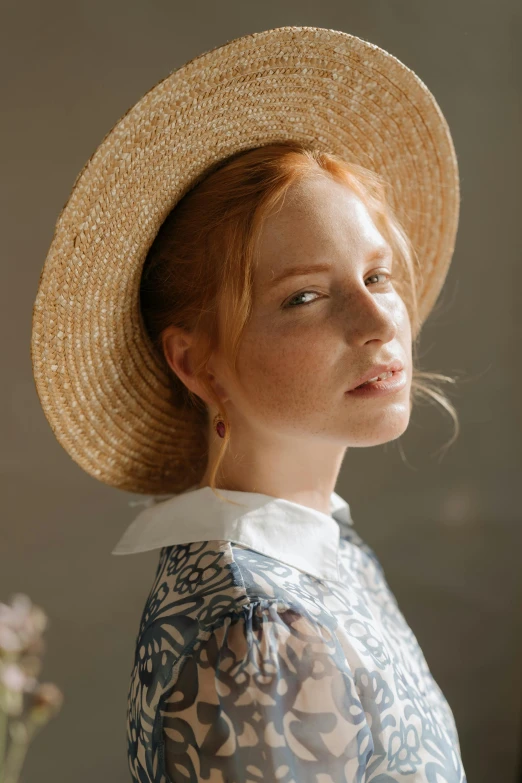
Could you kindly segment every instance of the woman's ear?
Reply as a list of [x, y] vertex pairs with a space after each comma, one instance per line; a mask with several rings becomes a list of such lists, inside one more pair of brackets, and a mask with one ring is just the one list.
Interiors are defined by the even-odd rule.
[[[164, 355], [171, 369], [188, 389], [199, 397], [208, 405], [215, 406], [215, 401], [209, 395], [206, 388], [195, 375], [193, 369], [195, 362], [195, 352], [197, 348], [193, 335], [179, 327], [170, 326], [162, 332], [162, 343]], [[208, 375], [210, 383], [221, 400], [226, 400], [226, 392], [216, 379], [213, 373], [209, 370]]]
[[202, 394], [202, 390], [198, 381], [193, 374], [192, 365], [192, 359], [191, 355], [194, 345], [192, 336], [184, 330], [178, 327], [171, 326], [164, 330], [161, 336], [163, 351], [166, 360], [172, 370], [184, 385], [192, 392], [203, 398], [207, 402], [206, 398]]

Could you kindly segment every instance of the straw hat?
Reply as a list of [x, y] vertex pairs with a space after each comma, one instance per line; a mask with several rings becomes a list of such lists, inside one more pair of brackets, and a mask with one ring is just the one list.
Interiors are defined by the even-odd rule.
[[132, 492], [158, 495], [179, 493], [196, 484], [205, 471], [205, 446], [195, 417], [172, 406], [169, 381], [145, 331], [139, 307], [140, 275], [147, 253], [164, 219], [183, 196], [213, 164], [237, 152], [288, 139], [302, 140], [380, 173], [394, 184], [391, 205], [408, 232], [423, 268], [424, 288], [419, 292], [420, 318], [425, 321], [444, 283], [455, 246], [460, 202], [457, 160], [448, 126], [432, 94], [414, 72], [380, 47], [344, 32], [320, 28], [287, 26], [239, 37], [193, 59], [152, 87], [110, 130], [80, 172], [59, 218], [41, 274], [33, 310], [31, 355], [36, 388], [43, 410], [58, 441], [81, 468], [102, 482]]

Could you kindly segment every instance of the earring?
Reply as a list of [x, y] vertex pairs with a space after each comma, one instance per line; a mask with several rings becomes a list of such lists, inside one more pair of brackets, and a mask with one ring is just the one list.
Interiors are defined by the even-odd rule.
[[214, 417], [213, 424], [215, 429], [218, 433], [219, 437], [224, 438], [225, 434], [225, 424], [219, 413]]

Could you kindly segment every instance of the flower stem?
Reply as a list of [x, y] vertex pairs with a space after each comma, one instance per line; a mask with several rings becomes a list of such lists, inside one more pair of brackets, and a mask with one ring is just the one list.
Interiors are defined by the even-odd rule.
[[7, 713], [0, 704], [0, 781], [4, 781], [4, 769], [6, 752], [7, 742], [7, 735], [8, 717]]
[[28, 726], [21, 721], [18, 721], [11, 726], [11, 741], [5, 767], [5, 777], [1, 783], [19, 783], [19, 776], [29, 745], [31, 734]]

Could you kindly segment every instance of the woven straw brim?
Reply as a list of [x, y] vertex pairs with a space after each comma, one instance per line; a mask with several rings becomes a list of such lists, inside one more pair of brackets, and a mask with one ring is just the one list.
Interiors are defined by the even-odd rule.
[[33, 311], [31, 354], [38, 397], [55, 436], [76, 463], [99, 481], [134, 493], [176, 494], [195, 484], [204, 472], [204, 443], [195, 418], [172, 407], [169, 381], [145, 332], [139, 308], [140, 276], [145, 257], [163, 221], [176, 203], [213, 163], [240, 151], [287, 139], [301, 140], [378, 172], [393, 184], [391, 205], [407, 230], [423, 267], [424, 287], [419, 293], [420, 314], [423, 322], [437, 299], [454, 252], [459, 212], [459, 185], [457, 161], [448, 126], [432, 94], [415, 73], [380, 47], [343, 32], [311, 27], [285, 27], [240, 37], [195, 58], [152, 87], [110, 130], [79, 174], [59, 218], [42, 272]]

